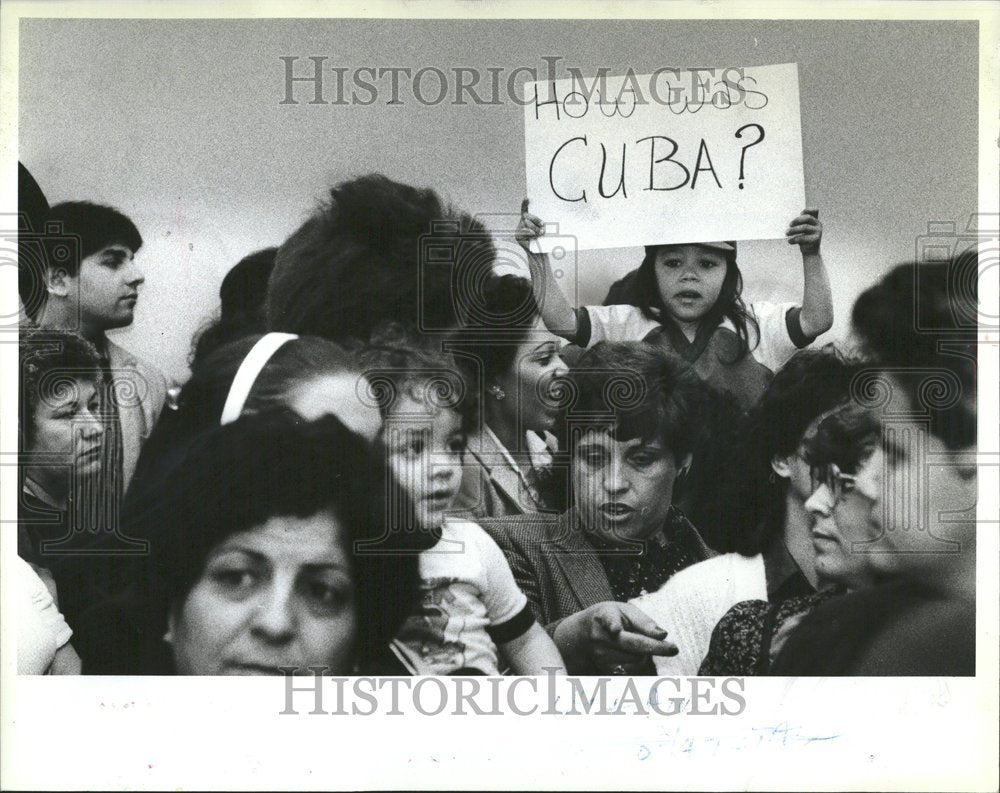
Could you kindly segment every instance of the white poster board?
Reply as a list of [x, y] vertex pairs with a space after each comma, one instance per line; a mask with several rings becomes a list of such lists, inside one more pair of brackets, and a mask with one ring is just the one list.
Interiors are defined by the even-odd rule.
[[[604, 248], [720, 240], [770, 239], [783, 237], [788, 224], [805, 206], [797, 63], [747, 68], [661, 69], [649, 75], [577, 75], [563, 80], [529, 82], [526, 87], [525, 126], [527, 189], [531, 212], [549, 224], [546, 233], [575, 236], [578, 249]], [[541, 239], [545, 252], [556, 242]]]

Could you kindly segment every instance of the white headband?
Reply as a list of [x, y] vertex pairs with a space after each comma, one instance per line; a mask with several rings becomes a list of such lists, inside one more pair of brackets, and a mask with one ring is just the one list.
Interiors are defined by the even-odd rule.
[[295, 334], [271, 332], [259, 339], [241, 363], [231, 385], [220, 419], [220, 425], [225, 425], [236, 420], [242, 412], [251, 388], [264, 367], [276, 351], [287, 342], [299, 337]]

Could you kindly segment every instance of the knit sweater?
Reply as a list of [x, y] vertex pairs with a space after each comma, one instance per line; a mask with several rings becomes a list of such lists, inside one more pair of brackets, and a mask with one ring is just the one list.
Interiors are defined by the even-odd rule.
[[677, 645], [679, 652], [675, 657], [654, 657], [657, 674], [664, 676], [696, 676], [701, 663], [708, 651], [713, 630], [718, 622], [734, 604], [747, 600], [767, 600], [767, 594], [764, 561], [761, 555], [749, 557], [731, 553], [712, 558], [689, 567], [675, 574], [656, 592], [630, 600], [668, 632], [667, 639]]

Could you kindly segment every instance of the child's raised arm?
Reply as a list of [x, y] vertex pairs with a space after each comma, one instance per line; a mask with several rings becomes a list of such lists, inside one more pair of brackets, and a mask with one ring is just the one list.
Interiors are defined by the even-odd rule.
[[536, 621], [530, 629], [517, 638], [501, 644], [500, 649], [508, 661], [514, 674], [531, 676], [547, 674], [551, 670], [561, 675], [566, 673], [565, 664], [554, 642], [547, 632]]
[[831, 328], [834, 320], [830, 281], [820, 251], [820, 244], [822, 236], [822, 225], [818, 219], [819, 209], [807, 208], [789, 224], [786, 234], [788, 244], [799, 244], [803, 259], [804, 283], [802, 305], [799, 321], [803, 332], [809, 339], [814, 339]]
[[544, 226], [541, 220], [528, 212], [529, 198], [522, 201], [521, 218], [515, 236], [517, 240], [527, 253], [535, 300], [538, 305], [543, 321], [550, 332], [571, 341], [577, 336], [577, 320], [575, 312], [556, 283], [551, 270], [547, 254], [535, 254], [530, 249], [530, 242], [544, 233]]

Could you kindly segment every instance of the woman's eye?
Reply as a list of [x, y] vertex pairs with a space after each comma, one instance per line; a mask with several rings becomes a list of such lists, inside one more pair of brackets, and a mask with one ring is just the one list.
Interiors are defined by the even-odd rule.
[[466, 442], [464, 438], [456, 438], [449, 441], [447, 448], [450, 453], [457, 454], [464, 453], [466, 446]]
[[311, 605], [318, 611], [329, 613], [340, 611], [348, 602], [350, 598], [349, 592], [341, 585], [323, 580], [314, 580], [305, 582], [304, 589], [304, 594]]
[[662, 262], [662, 266], [672, 269], [674, 269], [680, 266], [680, 260], [674, 259], [669, 259]]
[[242, 568], [221, 568], [212, 572], [212, 579], [225, 588], [234, 591], [245, 590], [251, 588], [256, 582], [256, 576], [251, 570]]

